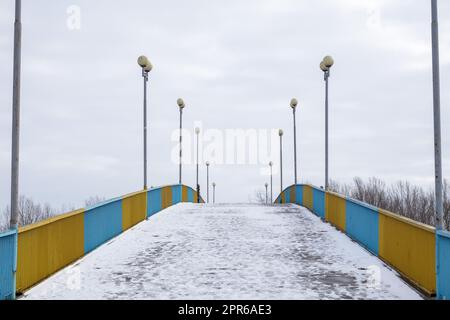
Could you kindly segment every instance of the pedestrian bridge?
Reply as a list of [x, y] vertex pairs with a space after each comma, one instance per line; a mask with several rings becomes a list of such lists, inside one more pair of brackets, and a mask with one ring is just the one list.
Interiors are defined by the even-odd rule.
[[[176, 185], [139, 192], [111, 200], [93, 207], [80, 210], [0, 236], [1, 260], [1, 293], [3, 298], [12, 298], [14, 292], [20, 293], [20, 299], [418, 299], [436, 295], [442, 299], [450, 296], [450, 238], [448, 234], [359, 202], [307, 185], [292, 186], [285, 190], [272, 205], [234, 204], [211, 205], [197, 202], [196, 192], [189, 187]], [[14, 244], [17, 243], [17, 272], [14, 278], [15, 258]]]

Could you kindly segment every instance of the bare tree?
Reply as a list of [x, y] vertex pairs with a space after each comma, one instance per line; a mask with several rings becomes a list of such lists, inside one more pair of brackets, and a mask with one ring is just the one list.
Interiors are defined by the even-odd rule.
[[[68, 205], [63, 205], [59, 208], [53, 208], [50, 204], [46, 203], [42, 204], [36, 202], [31, 198], [21, 195], [19, 198], [19, 226], [24, 226], [36, 223], [40, 221], [48, 219], [54, 216], [75, 210], [74, 206]], [[10, 208], [11, 207], [7, 206], [0, 215], [0, 231], [8, 229], [8, 220], [10, 216]], [[95, 205], [105, 200], [97, 196], [93, 196], [85, 201], [86, 206]]]
[[256, 203], [263, 204], [267, 203], [266, 202], [266, 197], [265, 190], [261, 189], [257, 189], [256, 191], [255, 189], [254, 195], [250, 200], [249, 198], [250, 202]]
[[[19, 226], [23, 226], [35, 223], [45, 219], [47, 219], [55, 215], [55, 210], [51, 208], [49, 204], [42, 205], [33, 201], [34, 200], [25, 196], [21, 195], [19, 198], [19, 208], [18, 206], [19, 214]], [[4, 216], [9, 217], [10, 215], [10, 208], [11, 207], [7, 206], [4, 211]]]
[[103, 202], [106, 200], [105, 198], [97, 196], [91, 196], [83, 203], [85, 203], [85, 207], [89, 207], [94, 206]]
[[8, 215], [7, 217], [6, 212], [2, 211], [4, 212], [0, 212], [0, 232], [2, 232], [8, 229]]
[[[434, 215], [435, 198], [433, 189], [425, 189], [421, 187], [413, 185], [406, 181], [401, 181], [389, 186], [381, 180], [376, 178], [371, 178], [364, 182], [360, 177], [355, 177], [352, 185], [341, 184], [333, 180], [330, 186], [332, 191], [348, 196], [352, 198], [401, 215], [407, 217], [416, 221], [431, 225], [435, 225], [435, 213]], [[450, 225], [450, 187], [448, 181], [444, 182], [444, 219], [447, 229]]]
[[[350, 195], [351, 186], [347, 184], [342, 184], [334, 180], [330, 180], [329, 185], [328, 187], [330, 191], [340, 194], [345, 195]], [[322, 185], [321, 187], [323, 189], [324, 189]]]
[[444, 195], [444, 220], [446, 228], [446, 230], [450, 230], [450, 185], [448, 181], [449, 180], [444, 180], [444, 189], [443, 187]]

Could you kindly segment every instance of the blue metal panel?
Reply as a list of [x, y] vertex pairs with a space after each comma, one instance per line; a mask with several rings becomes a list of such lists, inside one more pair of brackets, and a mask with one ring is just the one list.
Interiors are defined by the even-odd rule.
[[313, 212], [320, 217], [324, 219], [325, 219], [325, 194], [324, 190], [313, 188]]
[[348, 235], [376, 255], [378, 255], [379, 249], [379, 213], [377, 208], [359, 202], [351, 199], [346, 199], [346, 231]]
[[91, 251], [118, 235], [122, 232], [122, 200], [114, 200], [110, 202], [104, 203], [98, 206], [86, 209], [84, 216], [84, 252], [87, 253]]
[[194, 202], [194, 193], [193, 189], [189, 188], [188, 189], [188, 202]]
[[0, 300], [9, 300], [14, 299], [15, 295], [15, 279], [14, 274], [16, 254], [17, 235], [17, 231], [10, 231], [5, 233], [0, 234]]
[[182, 187], [181, 185], [177, 185], [172, 187], [172, 204], [174, 205], [178, 203], [182, 202]]
[[291, 203], [290, 194], [291, 187], [288, 188], [284, 191], [285, 195], [285, 202], [287, 203]]
[[437, 234], [436, 244], [437, 246], [437, 266], [438, 270], [437, 277], [437, 295], [438, 299], [450, 300], [450, 232], [438, 231]]
[[159, 188], [157, 189], [153, 189], [148, 192], [147, 197], [147, 218], [151, 217], [153, 215], [162, 210], [162, 202], [161, 189]]
[[295, 203], [299, 205], [303, 206], [303, 186], [301, 185], [297, 185], [295, 186], [296, 190], [296, 199]]

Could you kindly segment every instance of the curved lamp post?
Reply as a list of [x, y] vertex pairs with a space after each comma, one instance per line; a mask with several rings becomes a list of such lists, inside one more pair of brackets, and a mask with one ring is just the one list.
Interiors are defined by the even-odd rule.
[[282, 141], [283, 135], [284, 133], [282, 129], [279, 130], [280, 144], [280, 185], [281, 189], [280, 193], [282, 193], [283, 189], [283, 153], [282, 155], [283, 147]]
[[334, 63], [334, 59], [330, 56], [326, 56], [320, 64], [320, 69], [324, 72], [325, 88], [325, 190], [328, 190], [329, 186], [329, 154], [328, 147], [329, 143], [328, 116], [328, 108], [329, 102], [328, 95], [329, 87], [328, 80], [330, 76], [330, 70]]
[[298, 105], [298, 100], [294, 98], [292, 99], [291, 100], [290, 105], [293, 111], [294, 132], [294, 180], [296, 186], [297, 184], [297, 154], [296, 129], [296, 109]]
[[185, 108], [185, 104], [183, 100], [184, 99], [179, 98], [177, 101], [177, 106], [178, 104], [180, 114], [179, 121], [180, 134], [179, 139], [180, 148], [179, 153], [179, 183], [181, 186], [182, 182], [182, 119], [183, 109]]
[[196, 139], [197, 150], [196, 151], [196, 180], [197, 198], [197, 203], [201, 202], [200, 201], [200, 194], [199, 175], [199, 140], [200, 128], [196, 127], [195, 129]]
[[209, 170], [210, 164], [207, 160], [206, 164], [207, 170], [207, 202], [209, 205]]
[[143, 133], [144, 155], [144, 190], [147, 190], [147, 91], [148, 73], [152, 70], [153, 66], [152, 65], [146, 56], [140, 56], [137, 61], [142, 70], [142, 76], [144, 80], [144, 86], [143, 117]]
[[270, 172], [270, 202], [273, 203], [273, 162], [271, 161], [269, 162]]

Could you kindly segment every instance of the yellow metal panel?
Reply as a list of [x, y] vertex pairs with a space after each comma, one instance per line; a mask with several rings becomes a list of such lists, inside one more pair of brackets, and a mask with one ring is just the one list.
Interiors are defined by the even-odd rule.
[[286, 201], [285, 192], [282, 192], [281, 195], [281, 203], [286, 203]]
[[379, 221], [379, 256], [384, 260], [395, 268], [402, 274], [429, 294], [434, 294], [436, 290], [435, 259], [435, 233], [434, 228], [430, 227], [382, 210], [380, 210]]
[[311, 210], [313, 209], [313, 191], [312, 187], [308, 185], [304, 185], [303, 188], [303, 206]]
[[139, 192], [131, 195], [125, 196], [122, 201], [122, 230], [124, 231], [128, 229], [142, 221], [146, 219], [147, 205], [147, 191], [142, 191], [144, 192]]
[[193, 203], [198, 203], [198, 198], [197, 193], [198, 195], [197, 191], [195, 191], [193, 192], [194, 200], [193, 198]]
[[290, 193], [290, 203], [296, 203], [296, 188], [295, 186], [291, 186], [289, 191]]
[[338, 195], [333, 193], [327, 192], [326, 195], [326, 220], [333, 224], [334, 226], [343, 231], [347, 230], [346, 229], [346, 199]]
[[168, 208], [169, 207], [173, 204], [172, 201], [173, 201], [172, 196], [172, 187], [163, 187], [161, 191], [161, 203], [162, 209]]
[[79, 210], [68, 214], [63, 215], [20, 229], [18, 239], [17, 291], [22, 292], [48, 277], [54, 273], [80, 258], [84, 253], [84, 210]]
[[188, 187], [184, 186], [182, 186], [182, 202], [188, 202]]

